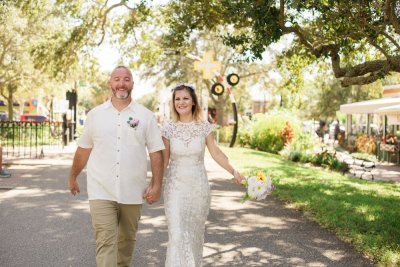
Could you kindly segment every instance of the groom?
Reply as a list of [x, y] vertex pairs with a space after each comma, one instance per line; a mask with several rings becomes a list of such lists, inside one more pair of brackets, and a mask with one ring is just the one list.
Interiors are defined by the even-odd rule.
[[[164, 147], [160, 132], [153, 113], [142, 106], [133, 102], [131, 95], [134, 83], [131, 71], [127, 67], [119, 66], [112, 71], [108, 84], [113, 96], [110, 100], [94, 108], [88, 113], [84, 131], [78, 142], [78, 147], [75, 153], [68, 181], [70, 192], [74, 195], [81, 192], [76, 179], [87, 163], [87, 185], [92, 223], [95, 230], [96, 242], [96, 261], [98, 267], [130, 266], [134, 249], [138, 224], [141, 214], [143, 199], [152, 204], [160, 198], [162, 181], [163, 167], [162, 152]], [[147, 186], [147, 155], [146, 148], [150, 157], [152, 176], [151, 182]]]

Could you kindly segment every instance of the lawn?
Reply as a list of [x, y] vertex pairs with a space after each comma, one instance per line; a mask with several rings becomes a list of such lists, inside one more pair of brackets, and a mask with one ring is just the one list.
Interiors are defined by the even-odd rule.
[[400, 183], [363, 180], [327, 170], [296, 163], [282, 159], [279, 155], [243, 148], [232, 148], [222, 147], [222, 149], [236, 166], [246, 175], [251, 174], [258, 170], [271, 175], [274, 183], [277, 187], [273, 194], [284, 201], [288, 202], [290, 206], [303, 211], [306, 216], [336, 233], [338, 237], [345, 241], [353, 244], [355, 248], [373, 260], [377, 266], [400, 266]]

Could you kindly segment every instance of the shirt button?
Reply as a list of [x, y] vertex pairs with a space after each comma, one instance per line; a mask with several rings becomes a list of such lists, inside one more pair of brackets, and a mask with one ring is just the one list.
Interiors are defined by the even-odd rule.
[[120, 126], [120, 124], [117, 125]]
[[119, 164], [119, 162], [116, 163]]

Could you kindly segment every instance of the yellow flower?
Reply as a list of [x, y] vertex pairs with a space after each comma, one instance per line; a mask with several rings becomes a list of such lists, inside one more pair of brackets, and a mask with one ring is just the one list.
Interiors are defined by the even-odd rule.
[[266, 179], [266, 177], [264, 173], [260, 172], [258, 172], [256, 176], [258, 181], [260, 181], [264, 182]]

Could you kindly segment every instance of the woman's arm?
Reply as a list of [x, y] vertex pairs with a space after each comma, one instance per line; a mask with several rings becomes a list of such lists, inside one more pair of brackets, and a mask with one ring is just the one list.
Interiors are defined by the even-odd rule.
[[163, 156], [164, 168], [164, 176], [169, 163], [170, 153], [170, 143], [168, 139], [164, 137], [162, 137], [164, 144], [165, 148], [162, 152]]
[[209, 151], [213, 159], [223, 168], [233, 175], [237, 184], [240, 184], [244, 178], [239, 172], [235, 170], [235, 169], [230, 163], [228, 158], [218, 146], [211, 132], [206, 138], [206, 144]]

